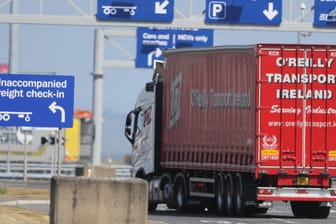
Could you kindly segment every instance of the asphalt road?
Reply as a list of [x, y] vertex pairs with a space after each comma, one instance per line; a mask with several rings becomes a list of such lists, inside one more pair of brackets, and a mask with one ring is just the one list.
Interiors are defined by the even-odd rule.
[[314, 224], [318, 223], [329, 224], [336, 224], [336, 208], [334, 207], [332, 208], [328, 219], [302, 219], [294, 218], [291, 211], [289, 204], [281, 202], [276, 202], [273, 207], [266, 214], [260, 215], [253, 217], [238, 217], [240, 218], [232, 217], [219, 217], [213, 214], [203, 213], [199, 213], [181, 214], [173, 210], [168, 210], [164, 205], [160, 205], [157, 211], [149, 215], [148, 220], [148, 224]]

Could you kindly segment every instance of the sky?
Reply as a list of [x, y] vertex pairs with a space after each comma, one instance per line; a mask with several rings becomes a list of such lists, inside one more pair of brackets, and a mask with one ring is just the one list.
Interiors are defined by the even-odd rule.
[[[19, 25], [18, 72], [28, 74], [48, 74], [75, 75], [75, 94], [74, 109], [92, 109], [92, 79], [94, 43], [94, 31], [96, 27], [45, 25], [24, 25]], [[125, 117], [128, 111], [133, 108], [137, 95], [147, 82], [151, 80], [152, 74], [151, 69], [118, 69], [110, 68], [104, 70], [104, 84], [103, 115], [104, 119], [103, 130], [103, 141], [102, 154], [104, 158], [121, 159], [126, 154], [131, 154], [131, 147], [123, 134]], [[298, 37], [296, 32], [287, 33], [281, 32], [240, 31], [215, 30], [214, 45], [241, 45], [267, 42], [278, 43], [297, 43]], [[130, 59], [114, 46], [113, 43], [120, 45], [135, 57], [136, 53], [136, 38], [116, 38], [105, 42], [105, 59]], [[60, 15], [71, 13], [73, 10], [65, 0], [43, 0], [43, 8], [45, 13]], [[8, 63], [9, 57], [9, 24], [0, 24], [0, 63]], [[302, 38], [301, 42], [307, 44], [336, 44], [336, 38], [335, 33], [313, 33], [309, 36]], [[27, 14], [38, 14], [40, 0], [20, 0], [19, 5], [19, 12]], [[189, 0], [175, 0], [175, 5], [181, 13], [188, 15]], [[301, 1], [295, 0], [293, 18], [299, 17], [300, 11], [299, 3], [304, 2], [309, 9], [314, 4], [312, 0]], [[206, 8], [203, 0], [194, 0], [192, 14], [198, 15]], [[72, 0], [84, 9], [89, 7], [90, 0]], [[9, 7], [0, 8], [0, 13], [9, 13]], [[303, 20], [312, 22], [312, 14]], [[283, 16], [289, 15], [283, 7]], [[0, 0], [0, 6], [6, 1]], [[288, 4], [288, 0], [283, 0], [284, 4]]]

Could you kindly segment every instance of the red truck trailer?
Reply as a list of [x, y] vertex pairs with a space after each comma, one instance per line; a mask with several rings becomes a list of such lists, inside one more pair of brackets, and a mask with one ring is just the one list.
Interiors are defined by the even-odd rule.
[[336, 196], [336, 46], [318, 45], [260, 44], [251, 46], [228, 46], [208, 48], [166, 50], [164, 64], [157, 64], [152, 82], [148, 83], [139, 96], [134, 108], [126, 117], [125, 134], [132, 145], [133, 176], [149, 180], [149, 210], [154, 210], [158, 203], [166, 203], [169, 208], [175, 208], [181, 211], [206, 208], [230, 216], [234, 215], [239, 216], [267, 212], [273, 201], [289, 201], [295, 217], [327, 218]]

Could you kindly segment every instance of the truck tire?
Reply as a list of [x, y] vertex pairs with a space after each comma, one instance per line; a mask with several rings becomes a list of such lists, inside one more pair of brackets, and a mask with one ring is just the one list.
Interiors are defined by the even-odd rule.
[[305, 202], [297, 202], [293, 201], [289, 204], [291, 204], [291, 208], [293, 215], [297, 218], [301, 218], [305, 217], [305, 213], [310, 211], [306, 211], [306, 209]]
[[168, 208], [170, 209], [174, 209], [176, 208], [175, 203], [174, 192], [173, 194], [172, 185], [170, 179], [169, 180], [168, 178], [164, 180], [162, 185], [163, 196]]
[[232, 176], [231, 174], [227, 174], [225, 179], [224, 192], [224, 196], [225, 214], [228, 216], [233, 216], [234, 212], [233, 199], [233, 183]]
[[179, 181], [178, 183], [177, 181], [176, 192], [176, 206], [178, 211], [181, 212], [186, 212], [187, 210], [188, 197], [187, 194], [185, 183], [184, 181]]
[[150, 213], [155, 211], [157, 207], [158, 204], [153, 202], [148, 202], [148, 212], [150, 212]]
[[327, 218], [329, 215], [330, 211], [330, 207], [323, 207], [319, 206], [319, 202], [308, 202], [292, 201], [291, 204], [291, 208], [294, 216], [298, 218], [320, 218], [318, 219]]
[[244, 188], [243, 186], [243, 182], [242, 178], [240, 174], [238, 174], [235, 176], [234, 187], [234, 201], [235, 215], [239, 217], [245, 215], [245, 209], [244, 205], [243, 192]]
[[221, 215], [224, 214], [225, 210], [224, 199], [224, 179], [222, 174], [219, 174], [217, 178], [216, 177], [215, 188], [215, 200], [216, 210], [217, 214]]
[[328, 217], [330, 213], [330, 207], [318, 207], [315, 211], [315, 216], [314, 218], [320, 219], [324, 219], [328, 218]]

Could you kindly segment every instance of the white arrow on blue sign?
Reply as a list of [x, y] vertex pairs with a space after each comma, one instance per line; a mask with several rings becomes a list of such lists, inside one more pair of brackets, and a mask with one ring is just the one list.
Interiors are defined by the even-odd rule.
[[215, 23], [238, 24], [244, 24], [267, 25], [280, 25], [281, 21], [282, 13], [282, 1], [280, 0], [220, 0], [206, 0], [206, 8], [205, 23]]
[[7, 74], [0, 74], [0, 126], [19, 126], [42, 127], [56, 127], [60, 128], [71, 127], [73, 126], [74, 83], [74, 76], [53, 76], [49, 75]]
[[97, 20], [114, 21], [141, 21], [164, 22], [172, 22], [174, 15], [174, 0], [97, 0], [97, 14], [96, 16]]
[[154, 64], [154, 60], [163, 60], [163, 55], [162, 50], [172, 48], [199, 47], [213, 46], [213, 30], [209, 29], [173, 29], [163, 28], [159, 29], [155, 28], [150, 28], [139, 27], [137, 30], [137, 45], [136, 68], [152, 68]]
[[323, 0], [315, 0], [314, 9], [314, 26], [321, 27], [336, 27], [336, 0], [327, 0], [329, 1]]

